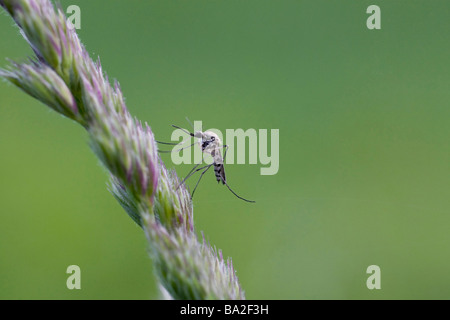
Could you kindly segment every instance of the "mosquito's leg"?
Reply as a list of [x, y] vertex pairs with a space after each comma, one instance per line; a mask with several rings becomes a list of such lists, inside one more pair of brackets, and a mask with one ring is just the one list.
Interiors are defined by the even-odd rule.
[[185, 129], [172, 124], [172, 127], [179, 129], [186, 133], [192, 137], [194, 137], [194, 134]]
[[[224, 153], [224, 157], [221, 159], [219, 159], [223, 162], [220, 164], [224, 164], [224, 163], [227, 153], [229, 146], [227, 145], [223, 145], [219, 148], [224, 148], [226, 149]], [[220, 152], [219, 155], [220, 157]], [[219, 163], [221, 162], [216, 162]], [[215, 158], [214, 160], [216, 160]]]
[[[249, 200], [242, 197], [236, 194], [227, 183], [226, 181], [223, 181], [224, 183], [227, 187], [234, 195], [240, 199], [245, 201], [248, 202], [255, 203], [255, 201]], [[224, 153], [223, 161], [225, 162], [225, 160], [229, 146], [227, 145], [223, 145], [222, 147], [226, 149]]]
[[223, 160], [224, 162], [227, 154], [227, 150], [228, 152], [229, 146], [227, 145], [223, 145], [222, 148], [226, 148], [224, 154]]
[[[195, 136], [187, 130], [183, 128], [178, 127], [178, 126], [173, 125], [171, 126], [181, 130], [191, 136]], [[177, 145], [180, 143], [164, 142], [156, 140], [155, 141], [155, 142], [166, 145]], [[184, 144], [184, 141], [183, 142]]]
[[247, 202], [253, 203], [257, 202], [255, 201], [246, 199], [236, 194], [229, 186], [225, 181], [225, 184], [230, 191], [238, 198]]
[[177, 145], [180, 143], [164, 142], [156, 140], [154, 141], [160, 144], [167, 145]]
[[207, 165], [202, 167], [198, 169], [195, 169], [202, 163], [198, 163], [200, 164], [195, 165], [187, 175], [182, 181], [179, 186], [178, 186], [176, 190], [182, 185], [186, 182], [186, 180], [192, 176], [194, 174], [199, 171], [204, 169], [211, 165]]
[[[176, 150], [167, 151], [163, 150], [158, 150], [158, 152], [163, 153], [169, 153], [178, 152], [191, 147], [195, 145], [196, 143], [195, 141], [194, 143], [186, 147], [181, 148]], [[169, 143], [164, 143], [167, 144]]]
[[192, 199], [194, 194], [204, 174], [210, 169], [213, 164], [209, 164], [211, 165], [207, 165], [205, 170], [201, 173], [199, 180], [197, 182], [191, 195], [191, 201]]

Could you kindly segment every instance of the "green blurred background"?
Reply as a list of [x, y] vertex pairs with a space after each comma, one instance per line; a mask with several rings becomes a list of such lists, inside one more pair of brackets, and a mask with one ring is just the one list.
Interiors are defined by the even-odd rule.
[[[61, 1], [63, 8], [75, 3], [82, 9], [80, 37], [93, 57], [99, 55], [109, 76], [120, 80], [131, 113], [150, 124], [158, 140], [170, 140], [172, 123], [188, 127], [185, 116], [224, 131], [228, 128], [280, 129], [280, 169], [276, 176], [260, 176], [260, 165], [227, 165], [229, 183], [239, 193], [258, 202], [252, 205], [236, 199], [225, 187], [218, 186], [212, 173], [204, 178], [195, 196], [195, 220], [197, 232], [204, 231], [208, 239], [232, 259], [248, 299], [450, 299], [450, 149], [450, 1], [393, 1], [266, 1], [196, 1]], [[0, 299], [155, 299], [159, 294], [143, 234], [106, 190], [107, 175], [87, 145], [83, 129], [46, 108], [11, 85], [0, 82]], [[32, 53], [9, 18], [4, 13], [0, 17], [0, 66], [7, 66], [6, 58], [22, 61]], [[81, 290], [66, 289], [66, 268], [73, 263], [81, 267]], [[381, 267], [381, 290], [366, 289], [366, 268], [373, 263]], [[366, 8], [373, 3], [381, 7], [382, 30], [368, 30]], [[191, 165], [175, 166], [179, 176], [185, 176]], [[169, 155], [164, 155], [165, 164], [173, 168]]]

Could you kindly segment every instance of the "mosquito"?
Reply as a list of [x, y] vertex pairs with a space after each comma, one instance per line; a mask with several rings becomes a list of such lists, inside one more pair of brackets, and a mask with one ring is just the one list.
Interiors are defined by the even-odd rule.
[[[224, 162], [228, 150], [228, 146], [222, 144], [218, 135], [211, 131], [196, 131], [193, 133], [185, 129], [175, 125], [171, 126], [181, 130], [190, 136], [199, 140], [186, 147], [170, 151], [165, 151], [159, 150], [159, 152], [164, 153], [178, 152], [191, 147], [198, 143], [203, 153], [206, 153], [212, 156], [213, 162], [205, 166], [198, 168], [202, 163], [196, 164], [181, 182], [178, 188], [197, 172], [201, 171], [200, 176], [195, 186], [191, 195], [191, 200], [201, 180], [207, 171], [213, 166], [217, 182], [224, 185], [238, 198], [246, 202], [255, 203], [255, 201], [246, 199], [240, 196], [228, 185], [225, 173]], [[171, 143], [156, 141], [158, 143], [168, 145], [178, 145], [178, 143]], [[225, 149], [224, 156], [221, 155], [221, 149]], [[192, 122], [191, 125], [193, 127]]]

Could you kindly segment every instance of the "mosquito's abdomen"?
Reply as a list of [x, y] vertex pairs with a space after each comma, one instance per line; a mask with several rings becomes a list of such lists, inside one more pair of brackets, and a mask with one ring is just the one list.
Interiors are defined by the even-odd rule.
[[214, 170], [217, 181], [218, 182], [222, 182], [222, 184], [225, 184], [226, 182], [226, 178], [224, 168], [224, 164], [214, 163]]

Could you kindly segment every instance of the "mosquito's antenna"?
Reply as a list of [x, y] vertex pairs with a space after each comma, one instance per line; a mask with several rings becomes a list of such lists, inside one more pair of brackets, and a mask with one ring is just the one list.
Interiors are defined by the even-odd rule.
[[191, 136], [194, 137], [194, 134], [185, 129], [172, 124], [172, 127], [179, 129]]
[[158, 152], [163, 153], [167, 153], [178, 152], [185, 149], [189, 148], [196, 144], [196, 142], [194, 142], [194, 143], [188, 146], [175, 150], [168, 151], [162, 150], [158, 150]]
[[222, 180], [229, 190], [238, 198], [247, 202], [253, 203], [257, 202], [255, 201], [246, 199], [236, 194], [225, 181]]
[[193, 123], [190, 121], [188, 117], [186, 117], [186, 119], [189, 123], [194, 131], [195, 131]]

